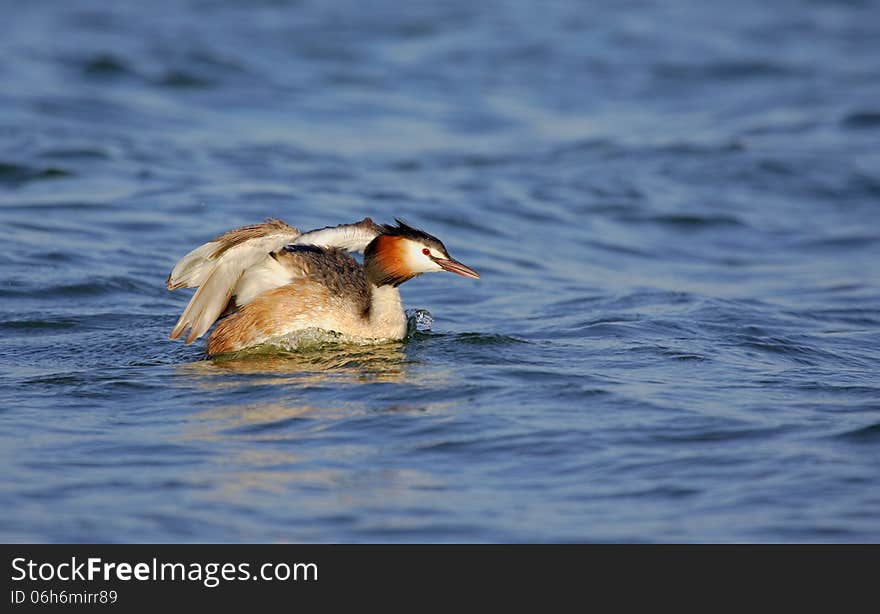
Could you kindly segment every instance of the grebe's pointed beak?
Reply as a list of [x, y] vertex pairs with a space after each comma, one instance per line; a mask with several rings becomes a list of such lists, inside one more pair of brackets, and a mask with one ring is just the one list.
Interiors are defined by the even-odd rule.
[[465, 265], [453, 259], [436, 258], [435, 262], [446, 271], [460, 275], [468, 278], [479, 279], [480, 275], [476, 271]]

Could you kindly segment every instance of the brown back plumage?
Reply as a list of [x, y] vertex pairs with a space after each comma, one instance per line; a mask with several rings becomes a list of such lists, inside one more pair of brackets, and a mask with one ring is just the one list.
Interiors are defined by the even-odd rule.
[[288, 269], [294, 277], [302, 277], [320, 284], [326, 288], [330, 295], [339, 297], [357, 306], [359, 311], [365, 313], [369, 310], [370, 300], [370, 291], [364, 270], [360, 264], [343, 250], [309, 245], [291, 245], [270, 254], [273, 258]]

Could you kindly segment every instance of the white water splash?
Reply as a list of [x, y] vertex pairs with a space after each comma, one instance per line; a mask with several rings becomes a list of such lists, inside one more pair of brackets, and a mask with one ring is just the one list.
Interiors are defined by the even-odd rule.
[[406, 311], [407, 321], [407, 337], [411, 337], [417, 332], [427, 332], [431, 331], [433, 323], [433, 316], [429, 311], [422, 309], [411, 309]]

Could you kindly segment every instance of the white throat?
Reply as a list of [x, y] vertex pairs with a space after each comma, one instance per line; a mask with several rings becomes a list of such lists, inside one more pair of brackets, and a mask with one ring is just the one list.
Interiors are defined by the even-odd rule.
[[406, 318], [398, 288], [391, 285], [384, 285], [380, 287], [371, 286], [371, 298], [370, 319], [369, 323], [371, 331], [371, 336], [378, 338], [400, 339], [404, 337], [406, 332]]

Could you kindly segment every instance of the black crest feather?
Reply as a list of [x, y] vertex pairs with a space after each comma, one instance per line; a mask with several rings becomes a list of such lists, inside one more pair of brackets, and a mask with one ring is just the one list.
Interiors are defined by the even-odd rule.
[[409, 239], [415, 241], [421, 242], [437, 250], [443, 254], [447, 254], [446, 248], [440, 240], [434, 236], [428, 233], [409, 225], [400, 218], [395, 218], [396, 225], [386, 224], [381, 225], [382, 235], [392, 236], [396, 236]]

